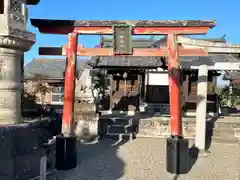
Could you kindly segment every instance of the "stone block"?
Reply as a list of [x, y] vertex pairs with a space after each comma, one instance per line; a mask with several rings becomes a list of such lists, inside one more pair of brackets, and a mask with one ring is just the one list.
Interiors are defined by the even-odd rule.
[[234, 131], [234, 136], [240, 140], [240, 128], [235, 128]]
[[53, 143], [48, 143], [44, 144], [45, 155], [47, 158], [47, 171], [51, 171], [55, 169], [56, 157], [56, 146], [55, 142], [51, 142]]
[[96, 138], [98, 135], [99, 121], [98, 123], [99, 117], [97, 113], [96, 115], [96, 106], [95, 104], [81, 103], [76, 103], [75, 106], [74, 116], [75, 118], [75, 135], [79, 138], [85, 140], [90, 140]]
[[39, 171], [40, 159], [45, 153], [45, 151], [42, 147], [43, 143], [45, 143], [54, 135], [49, 130], [49, 125], [51, 121], [48, 119], [37, 119], [37, 120], [29, 123], [12, 125], [4, 125], [0, 126], [0, 162], [1, 160], [0, 167], [0, 179], [8, 180], [13, 180], [18, 179], [22, 180], [31, 178], [39, 175]]
[[0, 167], [0, 179], [7, 180], [13, 180], [14, 178], [15, 162], [14, 158], [5, 158], [1, 157], [0, 162], [1, 160]]
[[43, 158], [44, 154], [44, 149], [41, 148], [22, 156], [17, 156], [15, 159], [15, 165], [14, 169], [15, 169], [14, 173], [14, 177], [16, 180], [20, 180], [29, 179], [38, 176], [40, 173], [40, 161], [42, 156]]
[[183, 122], [182, 126], [183, 134], [184, 137], [193, 138], [195, 136], [195, 132], [196, 128], [195, 123], [189, 122]]
[[87, 140], [90, 139], [96, 138], [98, 135], [98, 120], [86, 121], [82, 120], [78, 120], [77, 123], [75, 130], [75, 134], [78, 138]]

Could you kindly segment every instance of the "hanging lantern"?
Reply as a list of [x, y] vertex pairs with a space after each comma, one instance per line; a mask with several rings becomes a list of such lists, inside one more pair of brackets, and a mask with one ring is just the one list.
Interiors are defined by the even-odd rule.
[[127, 72], [124, 72], [123, 77], [125, 80], [127, 77]]

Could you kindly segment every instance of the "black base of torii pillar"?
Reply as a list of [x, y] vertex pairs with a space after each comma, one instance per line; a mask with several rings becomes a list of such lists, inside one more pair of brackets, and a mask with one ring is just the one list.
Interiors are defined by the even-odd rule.
[[176, 136], [175, 136], [167, 139], [166, 161], [166, 169], [169, 173], [174, 174], [185, 174], [189, 172], [189, 152], [188, 154], [189, 148], [189, 143], [188, 139], [186, 139]]

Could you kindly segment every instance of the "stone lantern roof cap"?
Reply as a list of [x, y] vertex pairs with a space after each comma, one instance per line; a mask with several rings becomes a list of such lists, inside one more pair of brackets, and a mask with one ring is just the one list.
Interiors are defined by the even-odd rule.
[[41, 1], [39, 0], [26, 0], [26, 4], [29, 5], [36, 5]]

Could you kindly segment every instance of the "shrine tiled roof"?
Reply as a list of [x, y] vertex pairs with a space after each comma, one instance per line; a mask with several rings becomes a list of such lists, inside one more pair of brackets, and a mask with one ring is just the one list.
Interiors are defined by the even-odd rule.
[[240, 82], [240, 72], [226, 72], [223, 77], [223, 80], [239, 80]]
[[[117, 56], [113, 57], [109, 57], [103, 56], [105, 57], [92, 57], [90, 64], [94, 67], [100, 67], [98, 68], [105, 67], [129, 67], [150, 68], [154, 68], [158, 67], [162, 65], [162, 58], [160, 57], [121, 57]], [[202, 64], [203, 63], [208, 65], [212, 65], [216, 62], [240, 62], [239, 58], [233, 55], [225, 54], [217, 54], [219, 55], [210, 54], [209, 56], [205, 57], [194, 56], [190, 57], [180, 57], [180, 61], [184, 63], [184, 67], [193, 66], [191, 65], [197, 66]], [[157, 41], [153, 41], [149, 39], [137, 39], [133, 40], [136, 46], [140, 46], [139, 43], [142, 44], [142, 47], [153, 47], [155, 46], [160, 43], [160, 44], [166, 40], [164, 36], [163, 38]], [[107, 39], [103, 39], [103, 47], [111, 47], [112, 43], [112, 39], [106, 38]], [[225, 42], [227, 41], [223, 38], [207, 38], [209, 39], [204, 39], [212, 42]]]
[[126, 25], [130, 24], [135, 26], [133, 27], [150, 27], [148, 26], [155, 27], [207, 27], [211, 28], [215, 27], [216, 23], [216, 21], [210, 20], [67, 20], [47, 19], [31, 19], [31, 22], [33, 26], [38, 27], [51, 27], [58, 26], [56, 27], [63, 26], [67, 26], [71, 25], [73, 27], [82, 27], [86, 26], [99, 27], [110, 27], [117, 24]]
[[135, 57], [117, 56], [106, 56], [104, 57], [92, 57], [90, 61], [89, 62], [90, 65], [94, 67], [127, 67], [144, 68], [154, 68], [158, 67], [162, 65], [162, 58], [160, 57]]
[[[52, 59], [43, 58], [39, 59], [34, 59], [30, 62], [24, 67], [24, 78], [27, 79], [33, 79], [37, 77], [35, 76], [42, 76], [43, 78], [50, 79], [64, 79], [64, 73], [66, 64], [66, 60], [64, 59]], [[83, 59], [79, 60], [78, 59], [77, 68], [78, 78], [85, 67], [86, 69], [87, 64], [87, 60], [81, 60]]]
[[[117, 67], [121, 68], [124, 67], [128, 67], [151, 68], [156, 68], [162, 65], [162, 58], [160, 57], [122, 57], [116, 56], [118, 57], [92, 57], [92, 58], [89, 62], [92, 66], [97, 68], [108, 67]], [[239, 62], [240, 60], [236, 57], [232, 55], [223, 54], [220, 54], [216, 55], [211, 55], [204, 57], [195, 56], [185, 57], [180, 57], [180, 62], [184, 63], [186, 68], [189, 63], [189, 67], [194, 65], [195, 66], [202, 65], [200, 64], [212, 65], [216, 62]]]
[[31, 5], [36, 5], [41, 1], [39, 0], [26, 0], [26, 4]]

